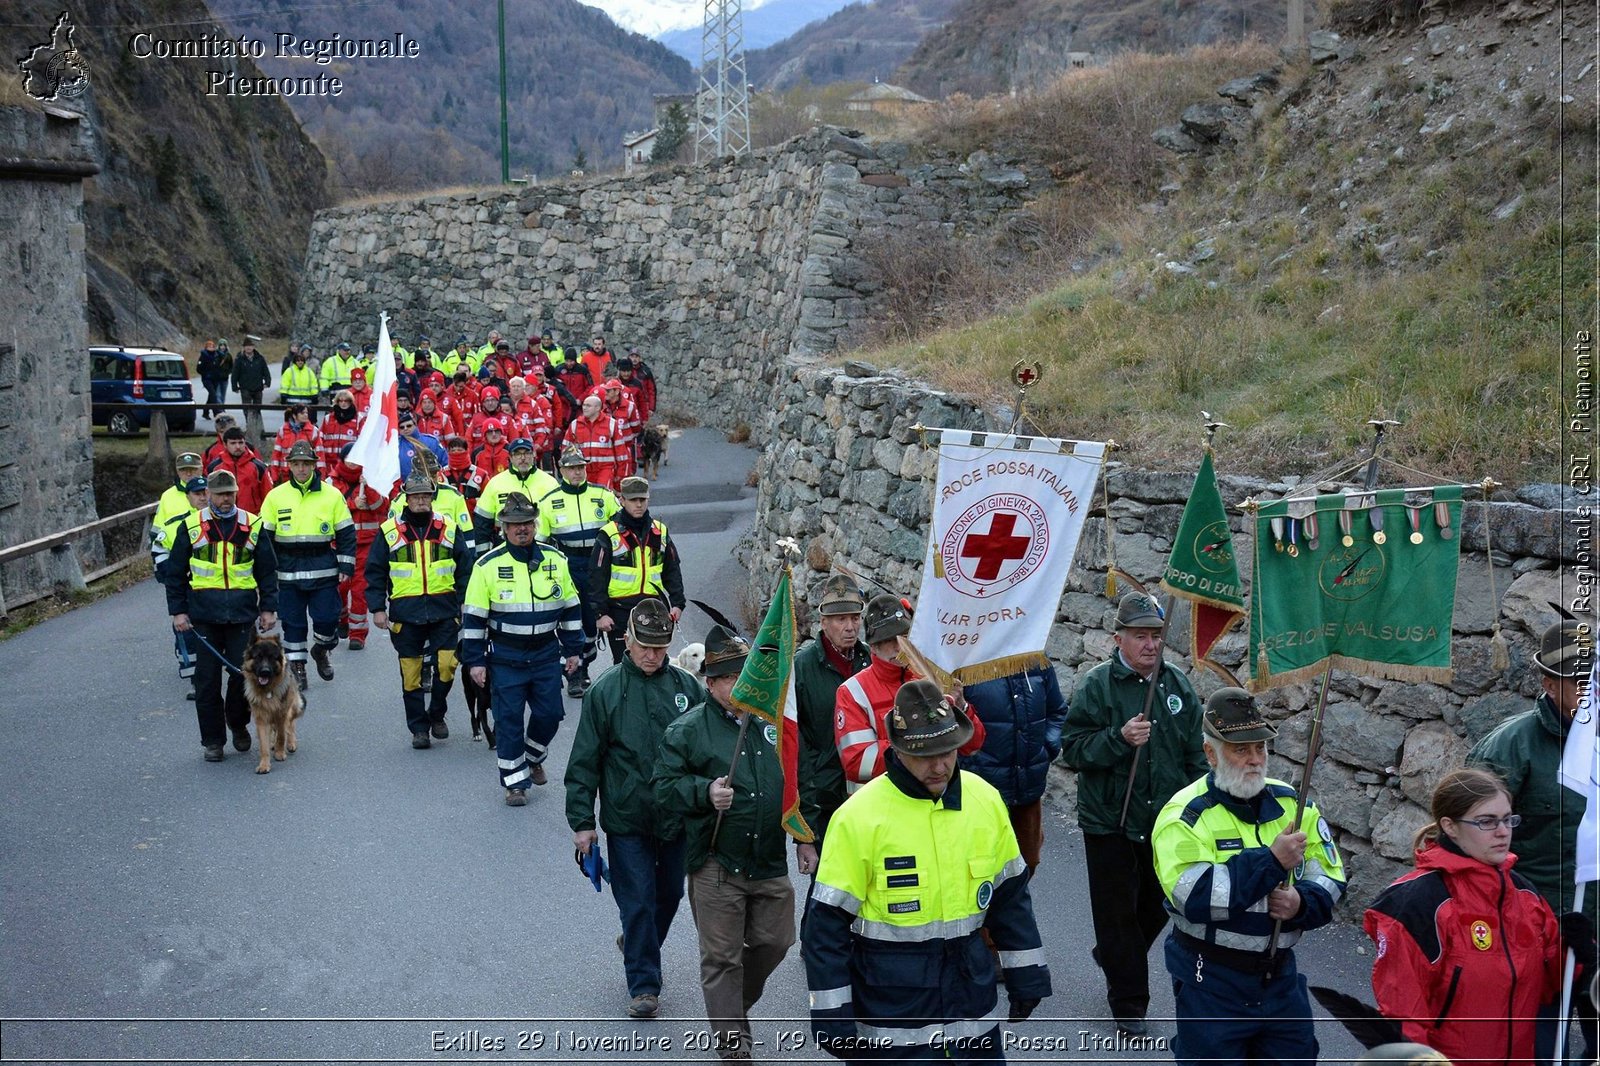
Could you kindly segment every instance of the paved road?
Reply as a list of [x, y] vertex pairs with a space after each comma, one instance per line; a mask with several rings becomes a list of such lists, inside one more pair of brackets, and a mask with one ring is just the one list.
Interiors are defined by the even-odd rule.
[[[0, 1019], [0, 1061], [604, 1061], [706, 1060], [694, 934], [686, 903], [665, 949], [663, 1015], [656, 1023], [627, 1022], [613, 900], [595, 894], [573, 867], [560, 783], [577, 709], [574, 701], [551, 754], [551, 783], [520, 810], [504, 807], [490, 751], [468, 740], [457, 702], [451, 739], [413, 752], [399, 706], [396, 659], [382, 638], [361, 653], [337, 652], [335, 682], [313, 681], [299, 752], [264, 778], [253, 775], [254, 755], [203, 764], [192, 711], [171, 668], [159, 588], [150, 581], [0, 643], [0, 842]], [[1057, 992], [1022, 1034], [1059, 1038], [1070, 1051], [1012, 1054], [1013, 1061], [1165, 1061], [1169, 1053], [1105, 1050], [1111, 1029], [1092, 1017], [1104, 1009], [1099, 977], [1091, 966], [1080, 839], [1058, 814], [1052, 816], [1036, 896]], [[692, 594], [734, 614], [742, 575], [731, 550], [753, 515], [754, 495], [743, 483], [756, 454], [704, 429], [677, 438], [652, 502], [678, 535]], [[804, 1033], [805, 980], [796, 951], [781, 965], [757, 1010], [760, 1060], [821, 1059], [819, 1052], [783, 1034]], [[1360, 931], [1345, 928], [1310, 935], [1313, 979], [1363, 993], [1369, 960], [1356, 953]], [[1355, 1054], [1355, 1043], [1326, 1019], [1318, 1027], [1328, 1062]], [[709, 622], [691, 607], [678, 643], [700, 638]], [[1170, 994], [1157, 978], [1153, 1016], [1171, 1016]], [[1155, 1022], [1153, 1035], [1170, 1037], [1170, 1023]]]

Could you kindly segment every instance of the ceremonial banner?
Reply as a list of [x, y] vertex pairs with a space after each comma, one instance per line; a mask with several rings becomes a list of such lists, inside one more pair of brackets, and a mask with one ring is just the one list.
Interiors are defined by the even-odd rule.
[[767, 723], [769, 739], [774, 740], [783, 771], [783, 829], [796, 840], [810, 843], [815, 835], [799, 812], [798, 781], [798, 716], [793, 681], [793, 667], [796, 638], [790, 571], [785, 567], [772, 602], [730, 696], [735, 705]]
[[1191, 602], [1191, 661], [1198, 663], [1205, 658], [1215, 642], [1244, 616], [1244, 605], [1231, 531], [1214, 471], [1212, 453], [1208, 447], [1179, 524], [1161, 587], [1170, 593]]
[[392, 343], [387, 328], [387, 314], [380, 318], [380, 331], [371, 389], [373, 394], [372, 401], [357, 438], [352, 446], [348, 461], [361, 467], [367, 486], [388, 497], [400, 476], [397, 389]]
[[1457, 575], [1462, 487], [1444, 486], [1423, 490], [1395, 489], [1274, 501], [1260, 505], [1255, 517], [1254, 580], [1250, 619], [1251, 690], [1311, 679], [1328, 664], [1373, 677], [1447, 684], [1451, 676], [1451, 632]]
[[940, 429], [939, 464], [929, 543], [910, 637], [934, 664], [969, 684], [1048, 664], [1043, 650], [1081, 534], [1105, 452], [1103, 443]]
[[1575, 851], [1575, 884], [1600, 881], [1600, 733], [1597, 729], [1596, 713], [1600, 708], [1600, 665], [1596, 665], [1569, 730], [1558, 774], [1559, 784], [1586, 797], [1587, 805], [1578, 829]]

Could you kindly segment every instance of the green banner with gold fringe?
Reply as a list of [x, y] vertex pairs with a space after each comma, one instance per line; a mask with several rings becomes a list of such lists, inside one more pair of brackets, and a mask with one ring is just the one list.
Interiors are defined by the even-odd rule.
[[1309, 680], [1328, 665], [1378, 678], [1448, 683], [1451, 676], [1451, 637], [1458, 564], [1462, 486], [1442, 486], [1423, 490], [1392, 489], [1273, 501], [1259, 505], [1255, 515], [1254, 566], [1249, 639], [1251, 690]]

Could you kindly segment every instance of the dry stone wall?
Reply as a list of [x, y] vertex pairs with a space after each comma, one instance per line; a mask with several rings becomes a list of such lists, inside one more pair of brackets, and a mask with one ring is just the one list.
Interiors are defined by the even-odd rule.
[[[1351, 906], [1359, 906], [1407, 867], [1412, 833], [1427, 820], [1423, 806], [1440, 774], [1462, 762], [1472, 743], [1505, 718], [1528, 708], [1539, 690], [1532, 658], [1538, 633], [1558, 617], [1550, 604], [1572, 601], [1584, 548], [1573, 535], [1580, 502], [1556, 485], [1528, 486], [1489, 505], [1494, 567], [1492, 593], [1483, 505], [1468, 505], [1461, 520], [1461, 556], [1455, 612], [1454, 679], [1449, 686], [1375, 681], [1335, 671], [1325, 719], [1325, 745], [1313, 775], [1316, 795], [1351, 859]], [[919, 581], [937, 463], [936, 450], [922, 445], [916, 425], [996, 430], [996, 419], [964, 398], [943, 393], [901, 376], [854, 362], [842, 368], [793, 364], [776, 394], [765, 432], [756, 523], [740, 552], [752, 572], [751, 599], [760, 600], [773, 586], [770, 545], [779, 537], [794, 537], [806, 551], [795, 584], [800, 595], [813, 593], [834, 560], [913, 596]], [[1065, 693], [1073, 692], [1078, 675], [1110, 655], [1114, 604], [1104, 595], [1109, 530], [1116, 564], [1152, 587], [1162, 574], [1194, 472], [1157, 472], [1109, 467], [1110, 513], [1097, 500], [1066, 583], [1048, 648]], [[1280, 727], [1271, 774], [1298, 783], [1317, 686], [1304, 683], [1274, 690], [1262, 698]], [[1223, 475], [1222, 492], [1228, 505], [1285, 494], [1299, 482]], [[1188, 671], [1188, 610], [1180, 605], [1168, 640], [1168, 659]], [[1245, 634], [1226, 636], [1213, 656], [1241, 676], [1245, 673]], [[1509, 644], [1511, 666], [1503, 675], [1491, 669], [1490, 634], [1498, 616]], [[1253, 541], [1243, 515], [1231, 519], [1241, 564], [1247, 569]], [[1224, 682], [1205, 669], [1189, 672], [1202, 698]], [[1060, 791], [1074, 795], [1070, 772], [1058, 768]], [[1226, 468], [1226, 440], [1219, 447], [1219, 467]]]
[[598, 330], [617, 352], [636, 345], [645, 353], [663, 386], [662, 406], [691, 408], [701, 420], [726, 427], [762, 421], [783, 359], [831, 351], [874, 312], [882, 291], [865, 253], [887, 233], [956, 235], [986, 228], [1031, 200], [1048, 174], [979, 153], [968, 159], [919, 160], [904, 144], [872, 144], [834, 128], [821, 128], [774, 149], [697, 168], [679, 167], [639, 175], [341, 207], [320, 212], [314, 220], [293, 335], [325, 349], [345, 337], [355, 343], [374, 338], [378, 311], [388, 310], [395, 337], [405, 343], [422, 331], [448, 343], [463, 331], [478, 342], [493, 328], [519, 341], [548, 325], [564, 343], [582, 342]]

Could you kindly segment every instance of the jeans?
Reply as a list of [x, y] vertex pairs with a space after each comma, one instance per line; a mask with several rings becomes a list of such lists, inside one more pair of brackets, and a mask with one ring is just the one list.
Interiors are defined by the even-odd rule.
[[606, 843], [612, 890], [622, 923], [624, 964], [629, 997], [645, 994], [659, 995], [661, 988], [660, 950], [685, 892], [685, 839], [664, 841], [648, 836], [609, 834]]

